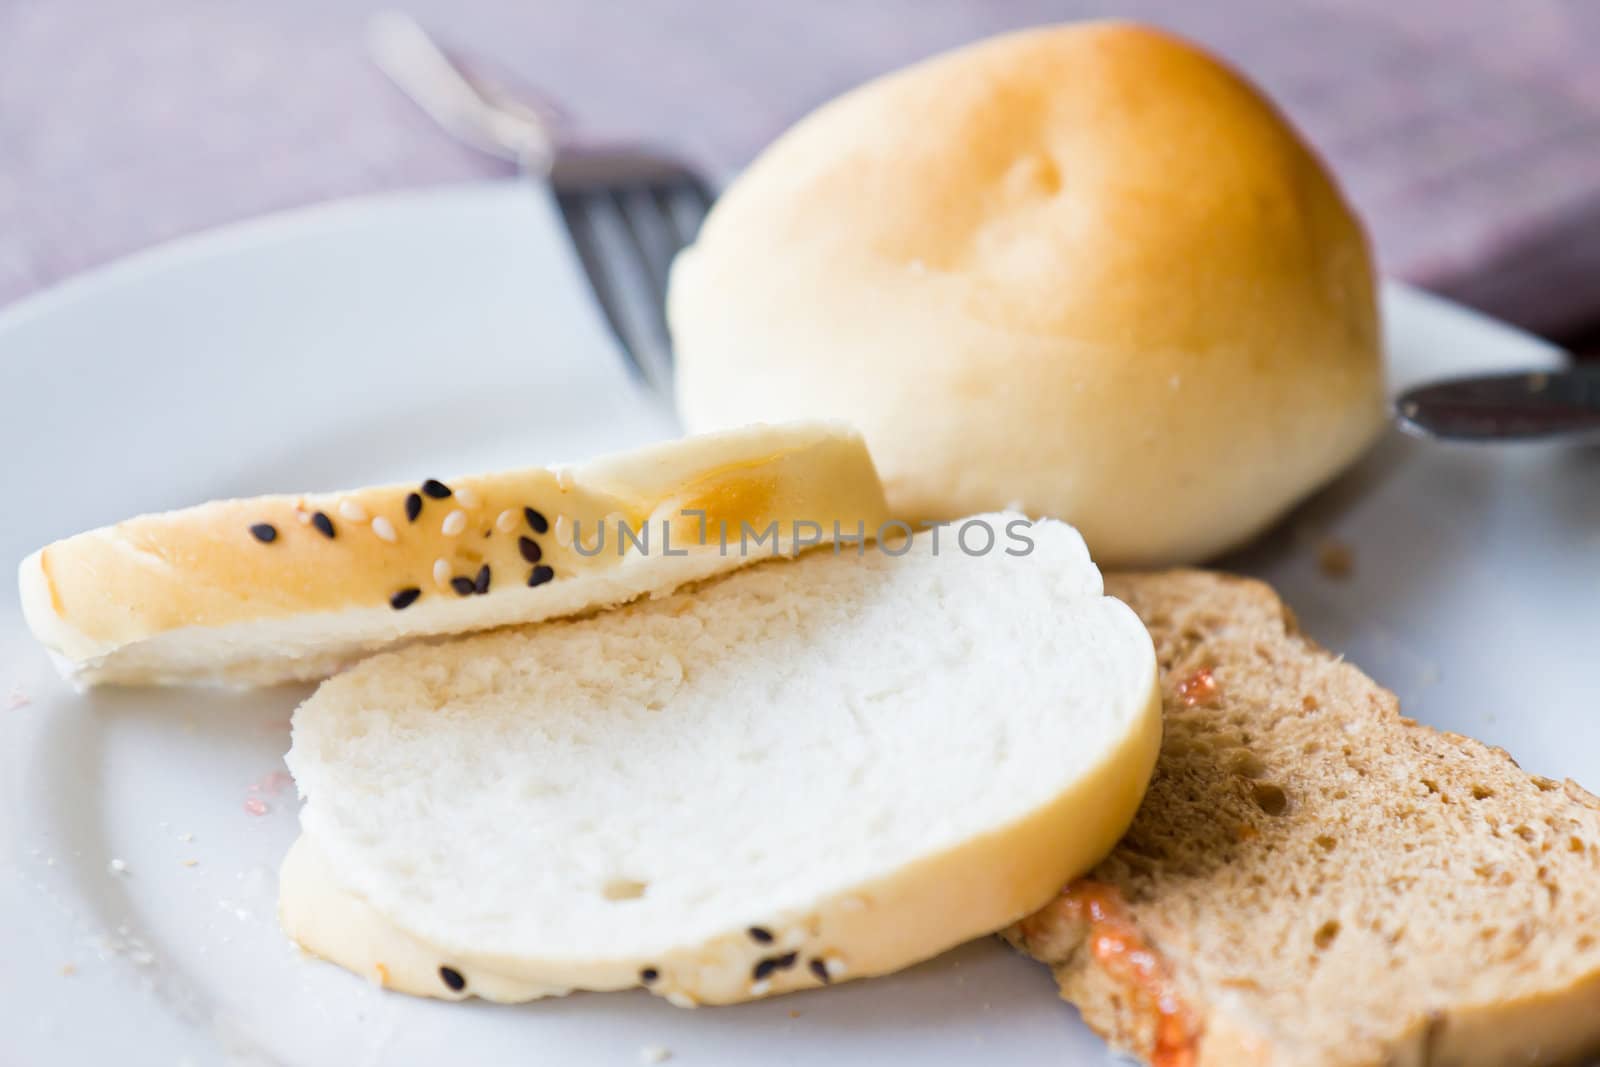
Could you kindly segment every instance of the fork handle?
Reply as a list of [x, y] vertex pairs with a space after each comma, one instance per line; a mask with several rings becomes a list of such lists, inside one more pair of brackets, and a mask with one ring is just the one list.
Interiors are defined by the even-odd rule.
[[410, 15], [394, 10], [376, 13], [368, 22], [367, 45], [372, 59], [397, 87], [451, 135], [477, 149], [518, 164], [525, 171], [536, 176], [548, 175], [554, 162], [555, 146], [550, 131], [532, 115], [514, 112], [498, 105], [478, 88]]

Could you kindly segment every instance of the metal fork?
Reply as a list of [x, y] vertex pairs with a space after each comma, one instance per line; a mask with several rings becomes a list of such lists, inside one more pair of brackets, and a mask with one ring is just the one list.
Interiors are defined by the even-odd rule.
[[554, 197], [594, 294], [634, 373], [663, 395], [670, 396], [672, 357], [664, 306], [669, 267], [676, 253], [692, 242], [714, 198], [708, 183], [689, 166], [643, 147], [583, 150], [560, 146], [546, 115], [477, 83], [455, 64], [411, 16], [391, 11], [373, 16], [368, 27], [369, 54], [390, 79], [445, 130], [472, 147], [515, 163], [522, 173], [547, 188]]

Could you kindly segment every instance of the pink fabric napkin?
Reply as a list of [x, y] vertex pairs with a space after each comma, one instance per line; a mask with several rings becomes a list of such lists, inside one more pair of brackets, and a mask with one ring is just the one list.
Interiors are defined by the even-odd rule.
[[[407, 0], [408, 8], [443, 39], [487, 69], [559, 101], [580, 138], [645, 138], [670, 145], [724, 179], [788, 123], [830, 96], [883, 70], [989, 33], [1070, 18], [1114, 14], [1161, 23], [1214, 47], [1269, 89], [1333, 164], [1369, 222], [1386, 270], [1548, 333], [1600, 322], [1600, 68], [1591, 50], [1600, 39], [1600, 4], [1584, 0], [1218, 0], [1135, 0], [1123, 3], [1029, 0], [820, 0], [790, 5], [701, 0], [695, 3], [596, 4], [575, 0]], [[194, 0], [120, 0], [115, 5], [16, 0], [0, 6], [0, 304], [117, 256], [214, 224], [325, 198], [503, 173], [503, 168], [451, 143], [382, 80], [363, 55], [362, 24], [379, 0], [275, 0], [270, 5]]]

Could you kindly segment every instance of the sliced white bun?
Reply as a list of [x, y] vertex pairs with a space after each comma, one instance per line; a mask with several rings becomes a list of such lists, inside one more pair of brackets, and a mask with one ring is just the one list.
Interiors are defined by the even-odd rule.
[[944, 54], [866, 85], [817, 110], [768, 148], [726, 192], [672, 272], [670, 299], [680, 414], [693, 431], [755, 419], [840, 418], [861, 429], [882, 475], [892, 510], [905, 519], [946, 519], [1007, 506], [1077, 525], [1102, 567], [1204, 559], [1249, 538], [1352, 460], [1381, 430], [1385, 417], [1375, 270], [1361, 225], [1316, 155], [1257, 89], [1201, 49], [1155, 29], [1124, 23], [1087, 23], [1014, 33]]
[[1148, 633], [1125, 604], [1109, 598], [1077, 532], [1055, 521], [1032, 526], [1030, 554], [1005, 531], [1016, 515], [986, 516], [997, 546], [982, 557], [963, 554], [952, 531], [918, 537], [903, 555], [818, 549], [796, 561], [768, 563], [679, 594], [603, 614], [382, 654], [327, 682], [296, 712], [289, 763], [305, 799], [301, 836], [282, 872], [281, 922], [304, 948], [393, 988], [428, 996], [516, 1001], [570, 990], [645, 987], [679, 1004], [724, 1003], [900, 969], [1027, 914], [1109, 850], [1129, 822], [1147, 785], [1160, 740], [1155, 661]]
[[[835, 423], [745, 427], [600, 459], [569, 469], [538, 469], [451, 479], [425, 489], [422, 483], [331, 493], [221, 501], [169, 513], [143, 516], [57, 542], [28, 557], [19, 568], [22, 606], [30, 628], [77, 684], [211, 682], [261, 684], [322, 678], [358, 656], [406, 640], [573, 614], [673, 588], [836, 533], [875, 532], [886, 516], [881, 487], [859, 436]], [[721, 530], [736, 542], [742, 523], [763, 532], [775, 522], [777, 534], [749, 554], [723, 549]], [[619, 520], [648, 540], [647, 549], [617, 535]], [[488, 592], [481, 596], [470, 586], [488, 566]], [[267, 543], [251, 532], [259, 523], [271, 528]]]

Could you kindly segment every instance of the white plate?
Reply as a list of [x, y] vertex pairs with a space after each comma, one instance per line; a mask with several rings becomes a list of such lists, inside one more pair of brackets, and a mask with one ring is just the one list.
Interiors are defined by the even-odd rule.
[[[645, 1045], [671, 1049], [675, 1063], [953, 1063], [993, 1057], [1012, 1063], [1103, 1062], [1103, 1047], [1056, 998], [1046, 972], [990, 942], [971, 945], [900, 976], [726, 1009], [680, 1012], [645, 994], [582, 996], [519, 1007], [428, 1002], [390, 994], [291, 951], [274, 924], [275, 867], [296, 830], [292, 788], [275, 792], [289, 713], [304, 689], [259, 693], [163, 692], [74, 695], [55, 679], [7, 595], [0, 604], [0, 710], [15, 686], [32, 704], [0, 712], [0, 851], [1, 1063], [634, 1064]], [[583, 456], [671, 435], [672, 419], [632, 387], [598, 322], [548, 206], [520, 185], [491, 184], [329, 206], [221, 231], [132, 259], [0, 313], [0, 379], [4, 388], [1, 560], [11, 562], [48, 540], [128, 515], [227, 495], [328, 488]], [[1507, 746], [1532, 771], [1599, 781], [1600, 456], [1556, 447], [1450, 450], [1390, 437], [1360, 469], [1298, 513], [1272, 540], [1236, 562], [1276, 582], [1309, 631], [1398, 690], [1412, 715]], [[1552, 364], [1557, 354], [1528, 337], [1410, 291], [1386, 294], [1396, 381], [1448, 370]], [[1353, 547], [1355, 575], [1335, 582], [1317, 572], [1314, 547], [1328, 535]]]

